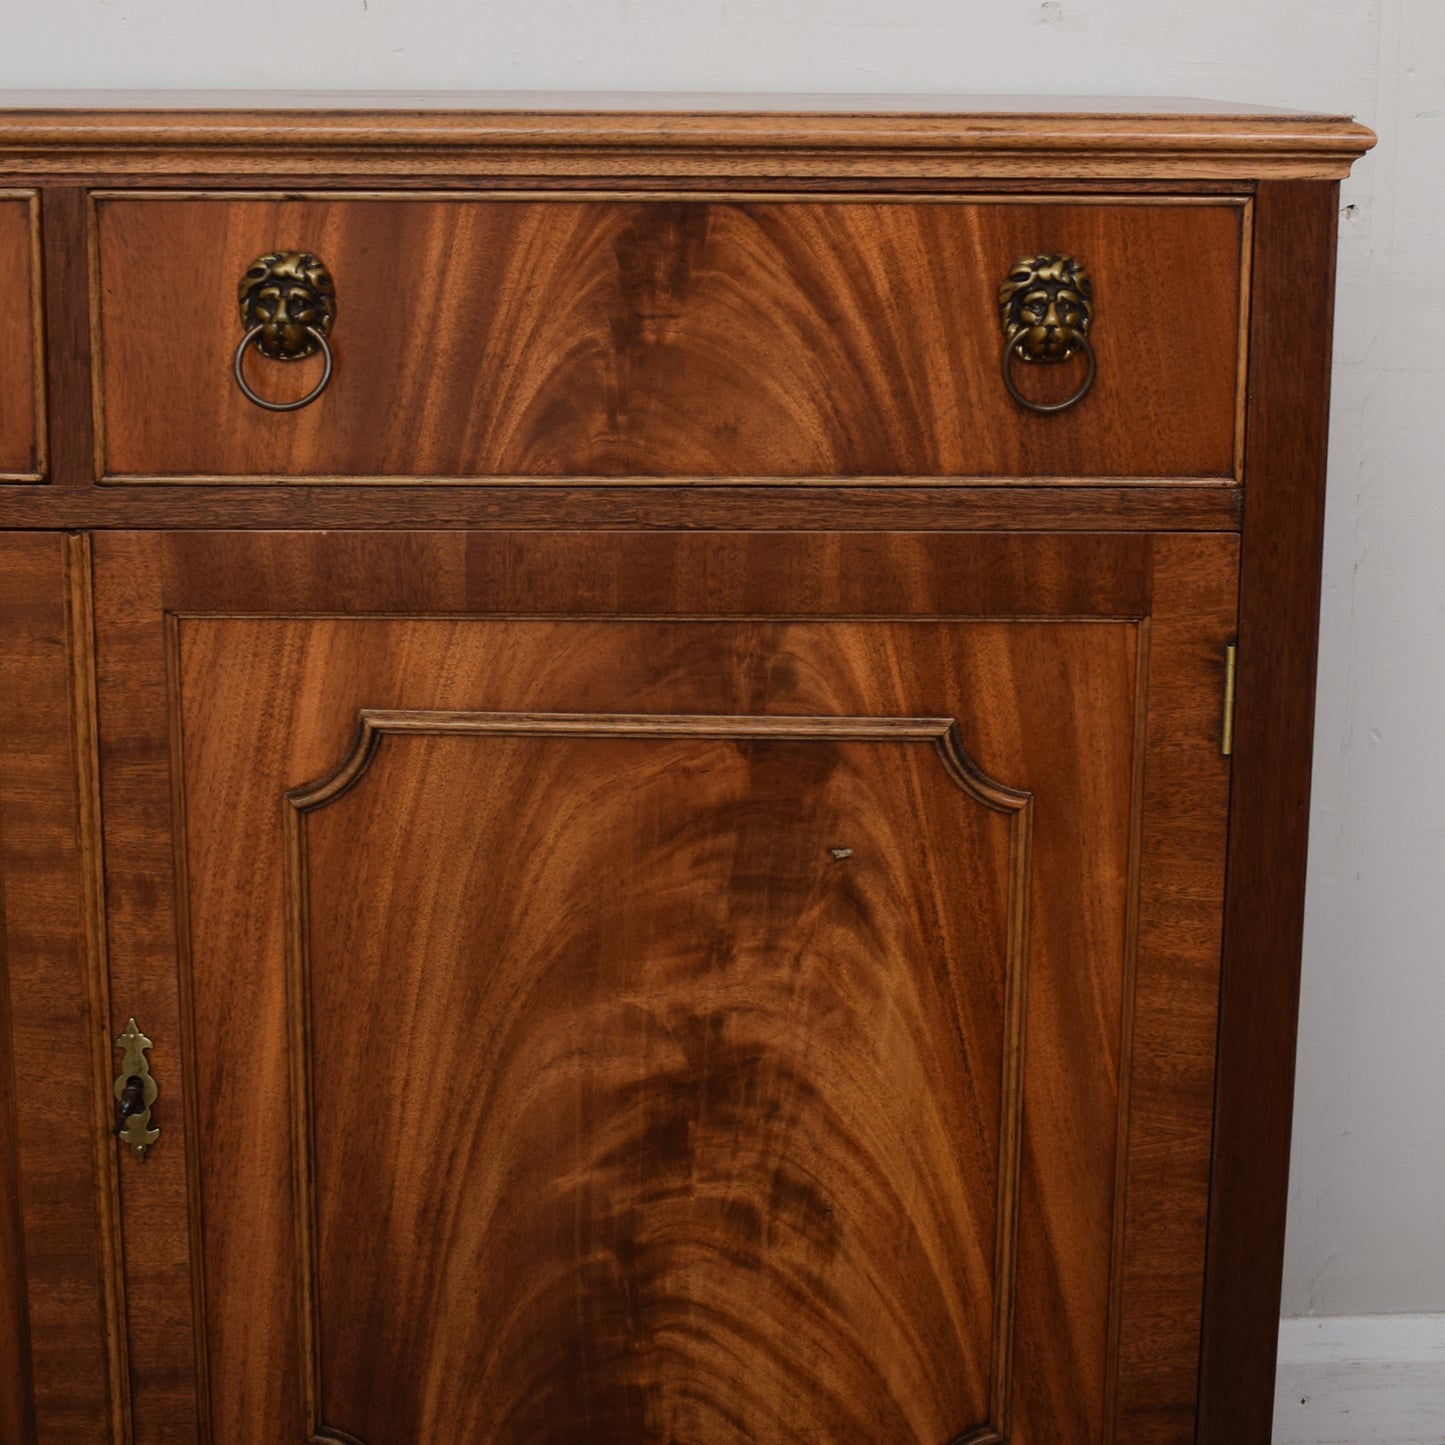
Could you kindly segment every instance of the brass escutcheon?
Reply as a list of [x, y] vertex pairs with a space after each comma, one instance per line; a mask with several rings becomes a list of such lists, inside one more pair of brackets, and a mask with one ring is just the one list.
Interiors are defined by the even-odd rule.
[[[1093, 283], [1084, 264], [1075, 258], [1057, 253], [1020, 258], [997, 293], [1000, 314], [1006, 340], [1002, 358], [1003, 379], [1010, 394], [1024, 408], [1044, 415], [1068, 410], [1084, 398], [1095, 381], [1097, 365], [1089, 335], [1093, 320]], [[1063, 363], [1082, 351], [1087, 364], [1084, 380], [1073, 394], [1060, 403], [1045, 404], [1031, 400], [1021, 392], [1012, 373], [1015, 359], [1031, 364]]]
[[126, 1029], [116, 1041], [116, 1046], [124, 1051], [120, 1073], [114, 1081], [113, 1091], [116, 1100], [117, 1120], [116, 1134], [144, 1162], [147, 1151], [158, 1140], [160, 1129], [149, 1127], [153, 1105], [158, 1093], [158, 1087], [150, 1072], [146, 1051], [152, 1047], [152, 1041], [141, 1032], [133, 1016], [128, 1021]]

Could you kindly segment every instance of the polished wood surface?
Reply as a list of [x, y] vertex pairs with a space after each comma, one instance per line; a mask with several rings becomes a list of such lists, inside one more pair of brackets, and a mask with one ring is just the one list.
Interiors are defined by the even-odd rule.
[[[1267, 1445], [1282, 1236], [1306, 821], [1330, 294], [1297, 276], [1330, 277], [1336, 179], [1374, 140], [1349, 120], [1201, 104], [916, 98], [101, 96], [0, 96], [0, 617], [0, 1250], [0, 1445], [227, 1445], [444, 1440], [987, 1440], [1034, 1445]], [[239, 271], [278, 243], [322, 248], [340, 286], [337, 387], [310, 413], [262, 418], [229, 391]], [[995, 286], [1017, 255], [1055, 245], [1084, 255], [1098, 288], [1099, 390], [1074, 414], [1037, 420], [1002, 400]], [[113, 1041], [133, 1012], [153, 1039], [160, 1141], [143, 1166], [111, 1139]], [[1224, 644], [1239, 641], [1236, 757], [1219, 756]]]
[[[286, 888], [297, 925], [311, 1075], [301, 1137], [311, 1142], [318, 1414], [371, 1442], [452, 1435], [470, 1440], [1002, 1439], [1011, 1400], [1028, 798], [980, 780], [958, 752], [951, 719], [559, 714], [424, 712], [367, 716], [385, 739], [364, 774], [291, 795], [297, 862]], [[829, 672], [843, 660], [788, 630], [633, 626], [516, 625], [397, 646], [501, 649], [524, 671], [564, 664], [578, 689], [625, 698], [634, 687], [614, 664], [661, 645], [673, 656], [641, 686], [653, 695], [700, 644], [753, 660], [782, 646]], [[387, 639], [340, 623], [309, 639], [347, 668]], [[224, 928], [199, 856], [191, 867], [195, 945]], [[181, 686], [231, 653], [224, 636], [191, 652], [182, 634]], [[220, 1335], [245, 1317], [218, 1309], [214, 1359], [254, 1358], [256, 1341]], [[410, 1058], [393, 1108], [375, 1111], [377, 1062]], [[187, 793], [209, 808], [216, 780], [190, 775]], [[335, 689], [334, 672], [310, 682], [303, 702]], [[235, 824], [248, 837], [264, 786]], [[185, 708], [200, 748], [211, 730]], [[421, 1268], [415, 1241], [440, 1241]]]
[[[43, 492], [61, 509], [79, 485], [93, 483], [95, 472], [93, 426], [91, 333], [89, 299], [89, 249], [86, 243], [89, 209], [86, 192], [76, 187], [48, 185], [42, 189], [41, 206], [44, 274], [46, 278], [46, 385], [49, 420], [50, 485]], [[93, 514], [82, 513], [83, 520], [42, 510], [32, 513], [50, 526], [93, 526]], [[23, 497], [36, 494], [35, 489], [10, 488], [11, 503], [24, 507]], [[0, 512], [7, 525], [22, 525], [20, 517]]]
[[12, 1445], [72, 1445], [76, 1440], [109, 1441], [125, 1390], [114, 1374], [112, 1303], [110, 1145], [99, 1109], [96, 1013], [103, 960], [96, 955], [88, 865], [98, 859], [93, 815], [84, 796], [90, 747], [84, 677], [89, 667], [88, 614], [78, 603], [84, 592], [85, 541], [42, 533], [0, 536], [0, 906], [0, 1023], [9, 1023], [0, 1038], [0, 1098], [8, 1099], [0, 1142], [0, 1369], [0, 1441]]
[[0, 481], [39, 481], [44, 471], [42, 373], [40, 362], [42, 331], [40, 287], [39, 222], [38, 198], [32, 193], [0, 192], [0, 293], [7, 301], [0, 313]]
[[[1200, 1445], [1268, 1445], [1271, 1435], [1289, 1173], [1288, 1167], [1304, 909], [1324, 504], [1337, 204], [1336, 188], [1281, 184], [1260, 188], [1259, 287], [1251, 321], [1259, 368], [1250, 411], [1251, 530], [1244, 547], [1232, 816], [1238, 839], [1231, 847], [1223, 983], [1207, 1330], [1202, 1360]], [[1297, 286], [1300, 248], [1322, 257], [1318, 286], [1302, 298]]]
[[[0, 1382], [0, 1445], [21, 1445], [34, 1430], [28, 1323], [28, 1291], [24, 1267], [24, 1234], [20, 1199], [15, 1117], [18, 1108], [14, 1066], [0, 1067], [0, 1252], [7, 1263], [0, 1273]], [[0, 1049], [8, 1061], [12, 1053], [8, 977], [0, 985]]]
[[[997, 1156], [1002, 1000], [996, 955], [931, 1007], [936, 940], [1001, 925], [1000, 822], [922, 744], [787, 737], [799, 718], [956, 718], [967, 756], [1034, 800], [1011, 1439], [1109, 1439], [1183, 1441], [1198, 1343], [1226, 765], [1219, 756], [1216, 646], [1233, 620], [1232, 538], [291, 536], [100, 537], [101, 704], [122, 739], [105, 756], [116, 989], [192, 1044], [191, 1105], [169, 1112], [193, 1120], [213, 1440], [289, 1437], [304, 1418], [304, 1301], [285, 1109], [257, 1128], [254, 1101], [289, 1098], [285, 790], [308, 796], [348, 755], [359, 708], [431, 719], [382, 743], [350, 791], [305, 813], [310, 1047], [321, 1419], [373, 1445], [439, 1432], [458, 1410], [479, 1439], [575, 1438], [570, 1408], [602, 1439], [662, 1438], [702, 1410], [701, 1438], [836, 1440], [855, 1410], [865, 1438], [948, 1438], [974, 1427], [993, 1307], [980, 1299]], [[133, 1199], [145, 1256], [126, 1260], [132, 1309], [188, 1320], [187, 1175], [174, 1134]], [[181, 1439], [194, 1415], [187, 1328], [175, 1329], [134, 1369], [145, 1439]], [[528, 715], [560, 712], [605, 718], [702, 713], [759, 720], [774, 738], [547, 736]], [[171, 743], [184, 784], [184, 990], [177, 996], [164, 821]], [[499, 1416], [461, 1389], [458, 1361], [506, 1360], [488, 1398], [516, 1402]], [[713, 1413], [723, 1359], [749, 1377], [733, 1405], [743, 1424]], [[912, 1298], [910, 1350], [868, 1321]], [[387, 1388], [376, 1372], [378, 1329], [399, 1369], [417, 1388]], [[376, 1087], [379, 1050], [403, 1052], [396, 1087]], [[477, 710], [524, 716], [513, 735], [477, 727]], [[442, 1242], [434, 1277], [417, 1272], [417, 1236]], [[1133, 996], [1133, 1036], [1168, 1045], [1124, 1067]], [[806, 1163], [822, 1206], [785, 1185]], [[1065, 675], [1079, 703], [1063, 715], [1051, 699]], [[919, 1110], [923, 1077], [956, 1079]], [[731, 944], [708, 956], [714, 909]], [[727, 1310], [705, 1306], [732, 1271]], [[583, 1279], [593, 1308], [567, 1305]]]
[[[97, 201], [101, 451], [106, 475], [201, 477], [819, 477], [934, 476], [1083, 477], [1233, 475], [1244, 209], [1237, 204], [1146, 204], [659, 201], [134, 198], [118, 196]], [[325, 396], [301, 413], [277, 417], [247, 402], [230, 374], [239, 333], [233, 287], [255, 257], [279, 249], [312, 250], [337, 282], [336, 376]], [[1002, 386], [997, 289], [1019, 257], [1057, 251], [1084, 257], [1095, 280], [1098, 383], [1080, 406], [1056, 417], [1025, 413]], [[251, 383], [269, 396], [300, 396], [318, 380], [322, 359], [284, 365], [250, 357]], [[1031, 368], [1020, 384], [1040, 401], [1059, 401], [1081, 384], [1083, 358]], [[161, 321], [145, 278], [163, 253], [174, 284]]]
[[461, 96], [448, 111], [402, 100], [378, 116], [386, 96], [234, 97], [233, 108], [196, 108], [187, 96], [140, 105], [133, 94], [111, 101], [104, 92], [30, 96], [10, 91], [0, 112], [0, 174], [190, 176], [416, 176], [762, 177], [1133, 178], [1339, 178], [1375, 142], [1372, 132], [1347, 118], [1283, 111], [1254, 113], [1203, 102], [1161, 106], [1144, 114], [1128, 100], [1060, 101], [1058, 113], [987, 97], [852, 97], [821, 105], [815, 100], [759, 96], [707, 111], [705, 97], [639, 97], [635, 109], [593, 97]]
[[[939, 528], [996, 531], [1151, 531], [1161, 529], [1238, 532], [1243, 515], [1243, 491], [1235, 485], [1181, 485], [918, 487], [710, 486], [511, 486], [465, 487], [366, 486], [286, 487], [85, 485], [47, 487], [41, 498], [32, 487], [0, 485], [0, 524], [82, 527], [95, 530], [286, 527], [486, 530], [603, 528], [624, 531], [798, 530], [877, 531]], [[89, 453], [82, 453], [87, 476], [91, 468]]]

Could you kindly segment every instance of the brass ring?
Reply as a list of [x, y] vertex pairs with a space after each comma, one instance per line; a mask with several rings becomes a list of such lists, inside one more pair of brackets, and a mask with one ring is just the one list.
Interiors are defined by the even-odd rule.
[[1012, 374], [1013, 355], [1024, 339], [1025, 333], [1020, 333], [1007, 340], [1002, 359], [1003, 379], [1011, 397], [1022, 407], [1039, 414], [1054, 414], [1068, 410], [1080, 402], [1091, 389], [1096, 377], [1097, 367], [1094, 351], [1086, 333], [1076, 330], [1073, 334], [1086, 356], [1087, 370], [1083, 382], [1073, 394], [1061, 402], [1050, 404], [1036, 402], [1024, 396], [1017, 387]]
[[308, 326], [306, 330], [319, 345], [324, 357], [324, 369], [320, 380], [312, 390], [300, 399], [288, 402], [276, 402], [261, 397], [249, 385], [243, 376], [243, 359], [249, 345], [263, 329], [263, 325], [256, 325], [246, 332], [236, 349], [233, 366], [234, 376], [239, 387], [248, 400], [259, 407], [274, 412], [288, 412], [303, 408], [316, 400], [329, 385], [333, 372], [333, 356], [325, 335], [315, 327]]

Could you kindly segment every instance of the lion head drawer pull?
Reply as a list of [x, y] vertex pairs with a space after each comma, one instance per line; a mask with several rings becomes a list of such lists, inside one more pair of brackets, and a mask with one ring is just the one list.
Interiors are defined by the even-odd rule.
[[[241, 319], [245, 332], [235, 352], [233, 368], [238, 387], [252, 403], [267, 410], [281, 412], [299, 410], [317, 399], [327, 387], [333, 374], [333, 356], [326, 337], [334, 322], [336, 308], [334, 283], [327, 267], [312, 253], [290, 251], [270, 253], [257, 258], [247, 270], [238, 287]], [[246, 353], [252, 348], [268, 359], [287, 363], [323, 352], [324, 372], [315, 387], [300, 399], [276, 402], [256, 394], [242, 372]]]
[[[1093, 285], [1084, 264], [1072, 257], [1055, 254], [1021, 258], [1014, 266], [999, 291], [999, 307], [1006, 340], [1002, 358], [1003, 379], [1011, 396], [1019, 405], [1035, 413], [1052, 414], [1071, 409], [1086, 396], [1095, 381], [1097, 366], [1089, 335], [1093, 312]], [[1088, 366], [1083, 381], [1073, 394], [1056, 404], [1033, 401], [1021, 392], [1014, 375], [1015, 359], [1031, 364], [1054, 364], [1066, 361], [1082, 350]]]

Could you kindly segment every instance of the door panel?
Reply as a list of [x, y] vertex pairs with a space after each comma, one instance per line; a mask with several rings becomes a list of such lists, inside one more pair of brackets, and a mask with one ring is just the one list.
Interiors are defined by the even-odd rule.
[[[979, 783], [954, 754], [948, 721], [919, 728], [843, 718], [757, 729], [757, 716], [662, 720], [616, 715], [547, 714], [383, 713], [384, 741], [366, 772], [291, 798], [300, 866], [292, 876], [306, 1006], [320, 1416], [368, 1440], [931, 1439], [988, 1422], [1008, 1395], [1019, 1089], [1004, 1063], [1020, 1051], [1027, 798]], [[374, 1368], [377, 1322], [386, 1334], [387, 1371]], [[447, 1241], [429, 1260], [416, 1247], [428, 1238]]]
[[[1217, 648], [1229, 635], [1235, 543], [1229, 538], [627, 538], [637, 570], [616, 581], [617, 538], [511, 538], [486, 568], [451, 566], [453, 539], [368, 539], [314, 538], [103, 537], [97, 544], [108, 847], [119, 851], [173, 816], [179, 962], [126, 907], [134, 886], [118, 867], [110, 949], [117, 1010], [136, 996], [187, 1045], [152, 1165], [125, 1173], [126, 1232], [158, 1227], [172, 1238], [128, 1258], [131, 1297], [197, 1326], [197, 1360], [135, 1359], [137, 1441], [181, 1439], [200, 1411], [215, 1445], [267, 1440], [670, 1441], [1186, 1441], [1191, 1435], [1208, 1152], [1226, 766], [1218, 754]], [[1022, 564], [1017, 590], [1074, 602], [1112, 547], [1112, 602], [1087, 615], [1065, 606], [955, 612], [956, 598]], [[887, 609], [821, 611], [812, 579], [871, 563]], [[408, 591], [395, 612], [347, 602]], [[165, 747], [171, 781], [146, 763]]]

